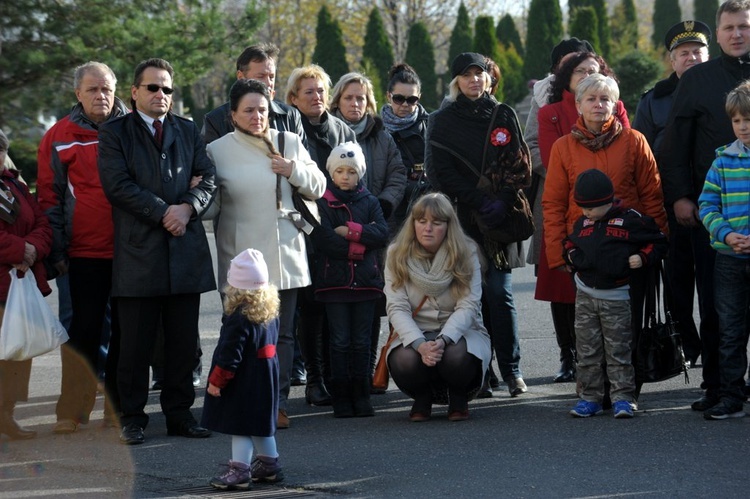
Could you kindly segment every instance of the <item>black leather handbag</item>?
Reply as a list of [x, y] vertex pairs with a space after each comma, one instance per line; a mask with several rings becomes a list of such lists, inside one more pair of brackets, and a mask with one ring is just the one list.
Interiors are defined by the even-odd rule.
[[659, 382], [684, 374], [686, 384], [690, 382], [680, 336], [669, 310], [666, 284], [664, 294], [661, 293], [661, 282], [665, 280], [665, 272], [661, 262], [649, 273], [649, 282], [647, 288], [644, 318], [644, 325], [639, 335], [634, 355], [634, 363], [636, 382], [641, 383]]

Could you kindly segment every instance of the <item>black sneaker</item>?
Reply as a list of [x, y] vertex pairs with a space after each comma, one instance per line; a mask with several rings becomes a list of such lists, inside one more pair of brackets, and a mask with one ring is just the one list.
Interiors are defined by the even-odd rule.
[[719, 404], [720, 400], [716, 395], [706, 392], [701, 398], [695, 401], [691, 405], [691, 409], [695, 411], [705, 412], [710, 409]]
[[707, 420], [720, 420], [734, 418], [740, 418], [745, 416], [743, 409], [742, 403], [735, 403], [724, 400], [718, 404], [704, 412], [704, 418]]

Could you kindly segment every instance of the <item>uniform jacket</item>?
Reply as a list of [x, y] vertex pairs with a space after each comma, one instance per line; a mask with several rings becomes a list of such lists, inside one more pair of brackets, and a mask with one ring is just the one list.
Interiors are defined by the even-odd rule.
[[[113, 255], [114, 231], [111, 206], [102, 189], [97, 166], [98, 144], [98, 125], [85, 116], [82, 105], [78, 103], [68, 116], [64, 117], [45, 133], [38, 150], [38, 168], [37, 191], [39, 203], [49, 219], [53, 232], [53, 245], [50, 259], [53, 263], [65, 260], [69, 257], [112, 259]], [[123, 102], [116, 98], [111, 118], [121, 116], [128, 112]]]
[[[0, 218], [0, 304], [5, 304], [10, 284], [10, 277], [9, 272], [14, 264], [22, 263], [24, 259], [25, 246], [27, 242], [35, 247], [37, 254], [37, 259], [31, 269], [37, 282], [38, 287], [44, 296], [52, 292], [47, 282], [43, 261], [49, 253], [52, 242], [52, 233], [49, 222], [36, 201], [23, 183], [17, 180], [19, 174], [14, 170], [10, 170], [0, 167], [0, 181], [13, 195], [19, 204], [18, 210], [19, 215], [12, 224]], [[0, 189], [0, 195], [5, 196], [4, 192]]]
[[[304, 129], [302, 125], [300, 114], [297, 109], [286, 104], [271, 99], [269, 121], [271, 128], [280, 131], [288, 131], [300, 135], [306, 147], [307, 141]], [[229, 101], [205, 115], [203, 125], [201, 131], [201, 135], [205, 143], [208, 144], [225, 135], [235, 130], [231, 120], [231, 111]]]
[[[211, 256], [205, 232], [200, 217], [209, 204], [215, 188], [215, 169], [206, 155], [204, 145], [196, 126], [192, 121], [168, 113], [164, 121], [163, 142], [160, 148], [140, 114], [135, 111], [100, 125], [98, 166], [103, 189], [112, 206], [115, 245], [114, 250], [112, 295], [120, 297], [142, 297], [204, 292], [215, 289]], [[186, 203], [193, 207], [194, 213], [181, 237], [172, 236], [162, 225], [162, 219], [169, 205]], [[192, 176], [202, 176], [201, 182], [193, 189], [188, 188]]]
[[209, 429], [231, 435], [258, 436], [274, 436], [276, 429], [279, 392], [279, 365], [276, 350], [279, 322], [278, 317], [266, 324], [251, 323], [238, 308], [231, 314], [223, 317], [219, 340], [215, 349], [208, 381], [221, 389], [221, 397], [213, 397], [206, 392], [202, 416], [201, 425]]
[[[431, 152], [431, 168], [443, 192], [456, 202], [458, 216], [463, 228], [480, 246], [484, 247], [482, 235], [472, 217], [472, 212], [481, 208], [486, 193], [477, 188], [478, 178], [466, 164], [467, 160], [479, 172], [496, 171], [500, 161], [507, 161], [510, 167], [500, 182], [501, 196], [509, 193], [512, 200], [515, 196], [515, 190], [531, 185], [531, 165], [529, 159], [522, 156], [521, 151], [526, 148], [515, 111], [505, 104], [500, 104], [486, 94], [473, 102], [462, 94], [452, 103], [432, 115], [430, 119], [432, 130], [428, 147]], [[488, 145], [487, 165], [482, 165], [483, 153], [492, 111], [497, 104], [501, 106], [495, 121], [496, 128], [506, 130], [508, 142]], [[522, 242], [505, 246], [503, 252], [510, 268], [525, 266]], [[513, 201], [507, 201], [505, 205], [510, 206]]]
[[748, 255], [737, 255], [731, 247], [724, 242], [727, 235], [731, 232], [735, 232], [745, 235], [750, 235], [750, 150], [737, 140], [731, 144], [719, 148], [716, 152], [717, 156], [707, 174], [703, 190], [699, 198], [700, 216], [703, 223], [710, 234], [710, 243], [713, 248], [721, 253], [740, 258], [748, 258]]
[[406, 171], [398, 148], [392, 137], [385, 129], [380, 117], [367, 115], [367, 123], [363, 132], [357, 136], [357, 141], [362, 148], [366, 161], [367, 168], [363, 181], [368, 190], [380, 200], [381, 206], [385, 201], [389, 206], [384, 208], [384, 215], [388, 218], [395, 207], [401, 202], [406, 186]]
[[665, 202], [671, 204], [685, 196], [696, 203], [703, 186], [706, 174], [714, 159], [716, 149], [735, 140], [731, 122], [725, 111], [725, 96], [742, 81], [750, 77], [750, 58], [746, 55], [741, 59], [724, 55], [692, 67], [681, 76], [673, 97], [673, 104], [665, 131], [660, 167], [663, 177]]
[[[377, 199], [360, 182], [356, 191], [342, 191], [334, 186], [328, 188], [322, 198], [317, 201], [321, 217], [321, 225], [312, 232], [312, 240], [316, 247], [316, 275], [314, 281], [316, 299], [323, 301], [348, 301], [367, 300], [381, 295], [383, 286], [382, 272], [377, 256], [377, 249], [385, 247], [388, 241], [388, 227]], [[349, 233], [345, 239], [334, 232], [335, 227], [348, 226]]]
[[[207, 148], [208, 154], [216, 166], [217, 190], [213, 205], [206, 216], [210, 218], [218, 217], [215, 227], [217, 245], [218, 279], [220, 290], [225, 286], [230, 260], [246, 248], [254, 248], [262, 252], [268, 267], [270, 282], [280, 290], [304, 287], [311, 284], [304, 233], [295, 227], [287, 215], [291, 211], [295, 211], [292, 199], [292, 187], [298, 187], [300, 194], [311, 199], [318, 199], [325, 192], [326, 180], [305, 149], [298, 135], [285, 132], [284, 157], [295, 161], [295, 166], [289, 179], [281, 178], [281, 210], [277, 209], [276, 187], [277, 175], [271, 171], [271, 160], [268, 156], [268, 148], [262, 139], [235, 131], [209, 144]], [[270, 137], [278, 150], [278, 131], [270, 129]]]
[[482, 275], [477, 247], [472, 244], [472, 258], [474, 270], [469, 291], [456, 301], [449, 288], [438, 296], [429, 296], [415, 318], [411, 315], [426, 295], [416, 286], [409, 281], [402, 287], [395, 290], [392, 286], [392, 275], [387, 266], [385, 270], [385, 283], [386, 307], [388, 318], [398, 336], [392, 343], [389, 352], [394, 348], [401, 345], [408, 347], [416, 340], [424, 337], [424, 333], [430, 331], [439, 332], [438, 337], [445, 336], [455, 343], [464, 337], [469, 353], [481, 360], [483, 372], [487, 370], [492, 356], [489, 335], [483, 324], [481, 313]]
[[673, 95], [679, 81], [677, 75], [673, 72], [669, 77], [656, 83], [656, 85], [642, 96], [637, 108], [635, 119], [632, 126], [644, 135], [652, 149], [657, 165], [661, 165], [661, 151], [664, 134], [673, 100]]
[[321, 121], [317, 124], [312, 124], [306, 116], [301, 116], [302, 124], [308, 140], [307, 148], [310, 156], [324, 175], [327, 176], [326, 162], [333, 148], [342, 143], [350, 141], [355, 143], [357, 140], [356, 135], [353, 130], [346, 125], [343, 121], [326, 111], [321, 117]]
[[[659, 173], [648, 143], [640, 132], [623, 127], [622, 133], [606, 148], [593, 152], [583, 145], [570, 133], [557, 140], [552, 147], [543, 197], [544, 233], [547, 257], [550, 269], [565, 265], [560, 250], [563, 239], [572, 231], [573, 225], [582, 214], [580, 207], [573, 201], [574, 187], [577, 176], [587, 169], [595, 168], [606, 173], [613, 183], [615, 197], [622, 200], [623, 205], [630, 207], [654, 219], [663, 232], [668, 233]], [[577, 127], [589, 135], [582, 118], [577, 121]], [[614, 125], [614, 115], [604, 126], [604, 131]]]
[[583, 215], [576, 221], [572, 232], [563, 242], [565, 261], [572, 266], [586, 286], [599, 289], [614, 289], [628, 284], [631, 273], [628, 260], [631, 255], [640, 255], [643, 261], [643, 267], [652, 266], [659, 262], [666, 253], [668, 246], [666, 236], [659, 229], [652, 218], [641, 214], [634, 210], [625, 208], [617, 201], [601, 220], [593, 221]]

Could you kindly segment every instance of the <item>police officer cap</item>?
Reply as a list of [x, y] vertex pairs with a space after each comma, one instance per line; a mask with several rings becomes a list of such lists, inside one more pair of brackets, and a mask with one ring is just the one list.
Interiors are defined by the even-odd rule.
[[708, 25], [700, 21], [688, 20], [676, 24], [669, 29], [665, 37], [665, 46], [670, 52], [679, 45], [690, 42], [697, 43], [707, 46], [711, 39], [711, 31]]

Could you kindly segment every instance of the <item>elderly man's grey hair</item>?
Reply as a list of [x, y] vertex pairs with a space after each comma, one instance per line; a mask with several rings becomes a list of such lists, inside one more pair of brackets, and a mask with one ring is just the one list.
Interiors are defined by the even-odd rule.
[[117, 82], [117, 79], [115, 74], [110, 67], [103, 63], [94, 61], [90, 61], [77, 67], [74, 72], [74, 88], [79, 89], [84, 76], [89, 73], [95, 73], [110, 76], [115, 86]]

